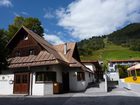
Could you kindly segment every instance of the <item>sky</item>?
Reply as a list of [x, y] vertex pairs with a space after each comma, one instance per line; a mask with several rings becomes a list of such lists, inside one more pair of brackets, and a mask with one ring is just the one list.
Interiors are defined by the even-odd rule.
[[112, 33], [112, 32], [122, 28], [131, 23], [139, 23], [140, 21], [140, 0], [0, 0], [0, 29], [8, 29], [8, 25], [13, 23], [13, 21], [16, 16], [33, 17], [38, 18], [41, 22], [44, 29], [44, 35], [45, 39], [54, 44], [60, 44], [66, 42], [76, 42], [81, 40], [90, 38], [93, 36], [97, 36], [106, 35]]

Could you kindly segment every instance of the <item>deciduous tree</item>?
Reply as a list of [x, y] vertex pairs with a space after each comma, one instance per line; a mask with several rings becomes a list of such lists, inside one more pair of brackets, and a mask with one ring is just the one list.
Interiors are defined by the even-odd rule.
[[33, 31], [38, 34], [38, 35], [43, 36], [44, 31], [41, 23], [38, 18], [36, 18], [30, 17], [26, 18], [19, 16], [15, 18], [13, 24], [10, 24], [8, 28], [8, 38], [11, 39], [11, 38], [18, 30], [22, 25]]
[[7, 51], [5, 47], [5, 46], [7, 42], [7, 33], [4, 29], [0, 29], [0, 71], [3, 69], [7, 67], [7, 59], [6, 61], [7, 55]]

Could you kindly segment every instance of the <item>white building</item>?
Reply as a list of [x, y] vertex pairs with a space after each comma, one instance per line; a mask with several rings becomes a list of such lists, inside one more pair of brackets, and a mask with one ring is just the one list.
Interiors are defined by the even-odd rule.
[[85, 65], [85, 66], [91, 70], [92, 70], [93, 74], [94, 72], [93, 79], [94, 77], [94, 82], [97, 81], [99, 81], [99, 79], [103, 79], [103, 73], [101, 63], [102, 63], [100, 60], [100, 62], [96, 60], [92, 61], [94, 60], [85, 60], [81, 62]]
[[131, 66], [135, 64], [140, 62], [140, 60], [111, 60], [113, 61], [109, 61], [108, 66], [108, 71], [107, 76], [108, 74], [108, 80], [111, 81], [119, 81], [119, 72], [117, 66], [120, 65], [124, 65], [125, 66], [126, 65]]
[[73, 91], [81, 91], [85, 90], [88, 84], [89, 83], [93, 81], [93, 71], [87, 68], [81, 63], [80, 62], [80, 58], [78, 52], [76, 43], [68, 43], [59, 45], [55, 45], [55, 46], [50, 44], [41, 37], [30, 30], [23, 26], [19, 30], [10, 41], [7, 45], [7, 48], [10, 49], [10, 57], [8, 60], [9, 63], [8, 70], [2, 70], [2, 72], [0, 75], [0, 95], [24, 94], [31, 95], [44, 95], [58, 93]]

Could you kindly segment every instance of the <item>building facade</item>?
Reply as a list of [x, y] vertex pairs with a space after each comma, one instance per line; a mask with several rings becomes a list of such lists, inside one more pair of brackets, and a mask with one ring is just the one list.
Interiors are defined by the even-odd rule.
[[80, 61], [80, 59], [77, 48], [77, 44], [75, 43], [67, 43], [59, 45], [52, 45], [45, 40], [43, 38], [36, 34], [32, 31], [23, 26], [22, 26], [9, 42], [6, 47], [8, 48], [10, 52], [8, 60], [9, 64], [8, 69], [6, 70], [2, 70], [2, 72], [0, 75], [0, 95], [24, 94], [31, 95], [43, 95], [59, 93], [67, 92], [72, 91], [81, 91], [85, 90], [88, 84], [89, 83], [93, 81], [93, 77], [92, 79], [93, 72], [82, 64]]
[[92, 70], [93, 74], [94, 73], [93, 77], [94, 75], [93, 79], [94, 77], [94, 82], [98, 82], [98, 81], [103, 79], [103, 73], [102, 66], [100, 65], [102, 65], [99, 61], [95, 60], [94, 61], [92, 60], [83, 60], [82, 62], [85, 66], [91, 70]]

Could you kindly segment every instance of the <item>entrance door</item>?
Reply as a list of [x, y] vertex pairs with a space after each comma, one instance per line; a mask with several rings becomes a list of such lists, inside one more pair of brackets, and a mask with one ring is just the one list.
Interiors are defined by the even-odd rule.
[[68, 92], [69, 90], [69, 72], [62, 72], [62, 76], [63, 84], [63, 92]]
[[14, 77], [14, 94], [29, 94], [29, 88], [30, 78], [29, 73], [16, 73]]

